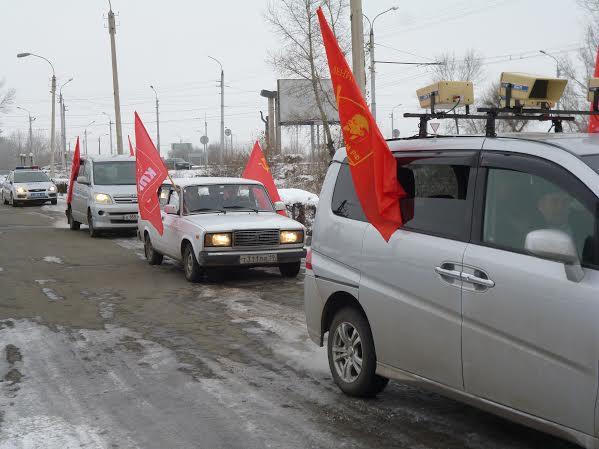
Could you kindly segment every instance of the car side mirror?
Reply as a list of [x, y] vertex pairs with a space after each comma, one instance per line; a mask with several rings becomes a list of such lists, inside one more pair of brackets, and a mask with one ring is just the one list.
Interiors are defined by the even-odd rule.
[[177, 206], [172, 204], [168, 204], [164, 206], [164, 211], [166, 214], [177, 215], [179, 214], [179, 211]]
[[534, 255], [543, 258], [563, 263], [564, 264], [567, 277], [570, 281], [579, 282], [583, 279], [584, 274], [576, 246], [571, 236], [565, 232], [554, 229], [542, 229], [530, 232], [526, 237], [525, 244], [525, 250]]
[[284, 202], [282, 201], [278, 201], [274, 203], [274, 205], [275, 211], [279, 212], [281, 211], [285, 211], [287, 210]]
[[87, 176], [82, 175], [77, 178], [77, 183], [87, 185], [89, 185], [89, 181], [87, 177]]

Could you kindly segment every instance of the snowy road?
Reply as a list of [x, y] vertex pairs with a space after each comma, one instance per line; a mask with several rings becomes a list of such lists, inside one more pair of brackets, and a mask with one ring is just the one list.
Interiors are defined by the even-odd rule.
[[142, 246], [131, 236], [108, 236], [91, 240], [84, 229], [78, 232], [68, 231], [60, 207], [29, 207], [15, 209], [0, 205], [0, 449], [17, 448], [69, 449], [74, 448], [387, 448], [573, 448], [566, 443], [420, 389], [414, 384], [394, 382], [375, 400], [364, 401], [344, 397], [332, 383], [324, 350], [308, 341], [302, 310], [302, 280], [281, 279], [275, 270], [255, 270], [231, 275], [223, 284], [188, 284], [176, 263], [151, 268], [143, 260]]

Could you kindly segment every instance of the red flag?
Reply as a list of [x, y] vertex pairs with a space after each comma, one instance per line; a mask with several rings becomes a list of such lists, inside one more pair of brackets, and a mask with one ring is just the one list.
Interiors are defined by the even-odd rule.
[[[595, 133], [599, 132], [599, 116], [597, 115], [590, 115], [589, 118], [589, 123], [588, 132], [591, 133]], [[599, 77], [599, 50], [598, 48], [596, 59], [596, 63], [593, 77]], [[594, 109], [592, 103], [591, 106], [591, 111], [595, 110]]]
[[368, 220], [380, 233], [387, 242], [393, 233], [402, 225], [402, 220], [399, 200], [407, 195], [397, 180], [397, 164], [366, 103], [335, 37], [325, 18], [321, 8], [317, 11], [337, 103], [339, 115], [347, 152], [347, 158], [356, 192]]
[[[265, 187], [273, 202], [281, 201], [281, 199], [276, 186], [269, 167], [258, 141], [256, 142], [247, 164], [242, 174], [242, 178], [252, 179], [261, 182]], [[287, 217], [286, 211], [279, 211], [278, 213]]]
[[79, 138], [78, 136], [76, 143], [74, 154], [73, 154], [71, 170], [67, 196], [67, 204], [71, 204], [73, 192], [74, 183], [78, 175], [80, 164], [80, 149]]
[[128, 134], [129, 147], [130, 151], [130, 156], [135, 156], [134, 148], [133, 148], [130, 137]]
[[162, 235], [163, 233], [163, 226], [157, 192], [159, 188], [169, 173], [163, 162], [160, 155], [147, 132], [136, 111], [135, 113], [136, 162], [136, 183], [137, 187], [139, 211], [141, 219], [149, 221], [157, 230]]

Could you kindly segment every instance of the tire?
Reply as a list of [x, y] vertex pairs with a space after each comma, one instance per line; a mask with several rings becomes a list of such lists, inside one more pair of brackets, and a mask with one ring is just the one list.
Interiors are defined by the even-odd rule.
[[99, 235], [99, 231], [94, 227], [93, 222], [93, 217], [90, 210], [89, 212], [88, 210], [88, 222], [89, 234], [91, 238], [97, 238]]
[[144, 253], [147, 260], [150, 265], [158, 265], [162, 264], [163, 260], [163, 255], [155, 251], [151, 242], [150, 236], [147, 233], [144, 240]]
[[75, 231], [79, 230], [80, 228], [81, 223], [78, 222], [72, 218], [72, 212], [70, 206], [67, 212], [67, 220], [69, 225], [69, 229]]
[[301, 261], [296, 261], [298, 262], [285, 263], [279, 264], [279, 270], [282, 276], [288, 278], [292, 278], [297, 277], [300, 271], [301, 267]]
[[4, 194], [2, 194], [2, 198], [3, 202], [4, 205], [8, 205], [9, 203], [9, 202], [4, 196]]
[[52, 201], [51, 199], [51, 205], [57, 205], [57, 199], [53, 199]]
[[342, 308], [334, 317], [329, 332], [327, 348], [329, 365], [333, 378], [338, 387], [347, 395], [358, 397], [372, 397], [383, 391], [388, 383], [388, 379], [375, 374], [376, 368], [376, 355], [371, 330], [366, 318], [356, 308]]
[[183, 263], [184, 271], [186, 279], [190, 282], [197, 282], [200, 280], [202, 272], [201, 268], [194, 253], [192, 245], [190, 243], [186, 243], [183, 252]]
[[11, 192], [11, 198], [10, 203], [12, 206], [13, 207], [18, 207], [19, 205], [15, 199], [14, 201], [14, 198]]

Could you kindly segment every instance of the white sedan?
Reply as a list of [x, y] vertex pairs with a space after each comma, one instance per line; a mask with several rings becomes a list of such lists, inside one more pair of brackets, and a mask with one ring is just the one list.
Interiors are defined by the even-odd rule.
[[139, 237], [144, 241], [145, 255], [150, 265], [161, 264], [164, 256], [182, 261], [187, 280], [197, 282], [205, 271], [211, 274], [223, 272], [219, 269], [234, 267], [248, 267], [277, 266], [284, 277], [295, 277], [299, 273], [301, 260], [305, 255], [305, 229], [303, 224], [276, 213], [286, 208], [283, 203], [273, 204], [264, 186], [256, 181], [237, 178], [194, 178], [176, 180], [177, 185], [165, 184], [158, 190], [164, 231], [161, 236], [149, 221], [139, 219]]
[[10, 204], [15, 207], [21, 204], [28, 203], [42, 204], [49, 201], [54, 205], [57, 204], [57, 188], [53, 181], [42, 171], [35, 167], [18, 167], [10, 172], [0, 187], [0, 201], [4, 204]]

